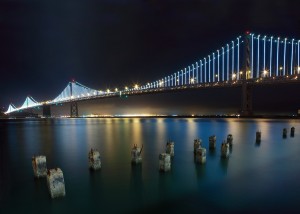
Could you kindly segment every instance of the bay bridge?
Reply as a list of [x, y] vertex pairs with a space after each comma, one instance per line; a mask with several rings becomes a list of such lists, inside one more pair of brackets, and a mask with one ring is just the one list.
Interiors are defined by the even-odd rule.
[[196, 89], [223, 87], [240, 87], [242, 91], [240, 115], [245, 116], [250, 116], [253, 114], [252, 101], [252, 90], [255, 85], [270, 84], [285, 84], [300, 83], [300, 40], [263, 35], [246, 32], [243, 36], [239, 36], [214, 52], [175, 72], [156, 80], [148, 82], [142, 85], [136, 85], [120, 89], [116, 88], [113, 90], [96, 90], [83, 85], [75, 81], [69, 82], [63, 91], [55, 99], [39, 102], [29, 95], [25, 100], [22, 106], [18, 107], [12, 104], [9, 105], [8, 109], [5, 113], [9, 115], [17, 112], [24, 111], [39, 107], [43, 108], [43, 116], [47, 117], [51, 116], [51, 106], [66, 103], [70, 103], [70, 117], [78, 117], [78, 102], [95, 99], [103, 99], [112, 97], [140, 95], [154, 93], [170, 93], [177, 91]]

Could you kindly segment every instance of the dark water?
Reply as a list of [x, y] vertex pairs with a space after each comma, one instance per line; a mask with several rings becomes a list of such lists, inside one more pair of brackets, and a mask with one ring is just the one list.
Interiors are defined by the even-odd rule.
[[[243, 213], [299, 213], [300, 187], [300, 120], [244, 119], [161, 119], [74, 119], [20, 120], [0, 121], [1, 154], [0, 213], [81, 213], [85, 212], [110, 213]], [[60, 167], [63, 171], [66, 187], [66, 197], [54, 200], [50, 199], [45, 179], [34, 180], [31, 164], [31, 157], [35, 154], [46, 154], [48, 168]], [[208, 137], [214, 133], [217, 137], [217, 149], [215, 153], [207, 152], [207, 162], [204, 166], [195, 164], [193, 154], [193, 140], [198, 137], [202, 139], [204, 147], [208, 148]], [[165, 148], [165, 143], [169, 138], [175, 141], [175, 156], [172, 162], [172, 172], [164, 174], [158, 172], [158, 156]], [[102, 158], [102, 170], [97, 172], [89, 172], [87, 154], [92, 147], [100, 150]], [[143, 154], [143, 162], [141, 166], [130, 166], [130, 151], [133, 144], [144, 145]], [[229, 133], [233, 134], [234, 140], [233, 148], [227, 161], [220, 158], [220, 145]], [[295, 137], [282, 138], [282, 129], [286, 127], [289, 131], [292, 126], [296, 127]], [[258, 129], [262, 131], [262, 140], [260, 144], [255, 144], [255, 133]]]

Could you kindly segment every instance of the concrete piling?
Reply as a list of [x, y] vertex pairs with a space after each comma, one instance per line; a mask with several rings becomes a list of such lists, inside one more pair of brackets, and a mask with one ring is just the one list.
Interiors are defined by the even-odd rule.
[[227, 142], [231, 148], [232, 144], [233, 146], [233, 138], [232, 134], [228, 134], [227, 137]]
[[256, 134], [256, 143], [260, 143], [261, 141], [261, 131], [257, 131]]
[[194, 154], [196, 154], [197, 150], [197, 149], [201, 148], [202, 140], [200, 139], [195, 139], [194, 142]]
[[101, 169], [101, 159], [99, 151], [95, 150], [96, 149], [91, 149], [88, 155], [89, 163], [89, 168], [95, 170]]
[[216, 137], [217, 136], [213, 135], [209, 137], [209, 148], [210, 150], [214, 150], [216, 147]]
[[137, 143], [136, 145], [135, 143], [131, 151], [131, 163], [133, 164], [137, 164], [142, 162], [142, 159], [141, 154], [143, 147], [141, 148], [137, 147]]
[[295, 128], [293, 126], [291, 129], [290, 136], [293, 137], [294, 137], [295, 132]]
[[197, 163], [201, 163], [202, 164], [206, 163], [206, 149], [201, 147], [197, 149], [196, 152], [196, 156], [195, 158]]
[[33, 156], [32, 159], [32, 165], [34, 173], [34, 176], [38, 178], [41, 177], [46, 177], [47, 175], [46, 157], [47, 156], [40, 155], [38, 156]]
[[223, 142], [221, 145], [221, 157], [224, 158], [228, 158], [229, 156], [229, 144], [224, 141]]
[[48, 188], [52, 199], [53, 198], [61, 197], [65, 196], [65, 186], [63, 173], [61, 169], [59, 168], [54, 168], [56, 169], [52, 169], [48, 170], [47, 175], [47, 182]]
[[287, 137], [287, 129], [285, 128], [284, 127], [282, 135], [284, 139], [285, 138]]
[[171, 157], [174, 157], [174, 142], [170, 141], [168, 141], [166, 147], [166, 152], [168, 155], [169, 153]]
[[170, 154], [166, 153], [161, 153], [159, 156], [159, 171], [166, 172], [171, 170], [171, 158]]

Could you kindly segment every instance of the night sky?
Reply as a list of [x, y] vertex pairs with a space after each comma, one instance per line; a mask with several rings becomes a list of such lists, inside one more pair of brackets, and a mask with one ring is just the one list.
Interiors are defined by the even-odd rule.
[[[254, 0], [250, 1], [226, 0], [102, 0], [95, 1], [83, 0], [42, 0], [19, 0], [2, 0], [0, 4], [0, 69], [1, 73], [0, 86], [0, 105], [6, 109], [11, 102], [18, 106], [22, 104], [26, 96], [30, 95], [38, 101], [53, 99], [61, 92], [68, 82], [72, 79], [92, 88], [101, 89], [129, 86], [138, 83], [142, 84], [163, 77], [180, 69], [211, 53], [220, 47], [248, 30], [256, 33], [300, 39], [300, 1], [288, 0]], [[218, 97], [219, 92], [206, 90], [199, 95], [201, 99], [206, 96], [209, 105], [222, 105], [228, 98], [221, 99], [219, 104], [215, 102], [210, 102], [207, 97]], [[298, 97], [295, 101], [284, 100], [285, 104], [290, 101], [290, 110], [300, 108], [300, 102]], [[267, 88], [265, 92], [259, 93], [260, 88], [255, 90], [264, 99], [264, 93], [268, 93], [274, 89]], [[232, 93], [239, 98], [236, 91], [228, 90], [227, 94]], [[299, 87], [293, 86], [290, 91], [299, 91]], [[157, 103], [164, 99], [160, 96]], [[234, 101], [235, 105], [239, 105], [239, 101]], [[261, 109], [268, 104], [261, 104]], [[269, 105], [278, 106], [276, 102]], [[157, 98], [152, 98], [154, 103]]]

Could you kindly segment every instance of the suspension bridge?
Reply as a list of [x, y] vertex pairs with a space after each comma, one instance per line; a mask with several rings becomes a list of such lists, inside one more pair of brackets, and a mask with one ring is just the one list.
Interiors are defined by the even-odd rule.
[[94, 90], [75, 81], [69, 82], [65, 88], [55, 99], [46, 101], [38, 102], [30, 96], [26, 98], [22, 106], [18, 107], [12, 104], [9, 105], [8, 110], [4, 113], [9, 114], [38, 107], [43, 107], [43, 116], [47, 117], [51, 116], [51, 106], [64, 103], [70, 103], [70, 117], [78, 117], [78, 102], [93, 99], [103, 99], [111, 97], [138, 95], [153, 93], [169, 93], [182, 90], [222, 87], [241, 87], [242, 93], [242, 98], [241, 115], [245, 116], [249, 116], [253, 114], [252, 103], [252, 90], [255, 85], [267, 84], [300, 83], [300, 40], [268, 36], [246, 32], [244, 36], [239, 36], [219, 49], [182, 69], [154, 81], [148, 82], [142, 85], [135, 85], [131, 87], [126, 87], [122, 89], [115, 88], [114, 90]]

